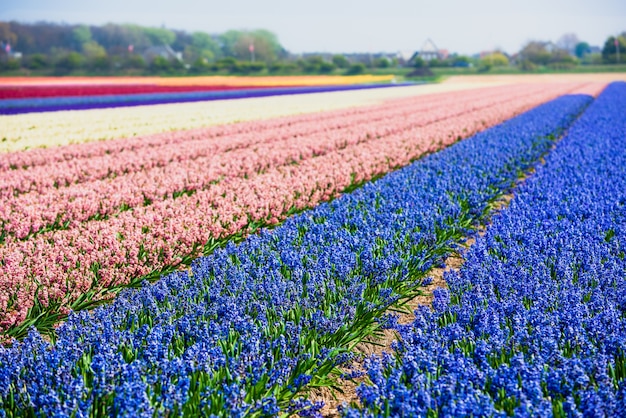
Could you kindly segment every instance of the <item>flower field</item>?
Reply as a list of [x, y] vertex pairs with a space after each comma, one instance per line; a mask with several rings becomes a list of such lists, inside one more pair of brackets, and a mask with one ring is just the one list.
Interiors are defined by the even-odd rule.
[[374, 386], [362, 386], [359, 393], [366, 412], [352, 409], [346, 416], [407, 415], [426, 415], [433, 411], [450, 416], [550, 416], [622, 416], [626, 409], [625, 354], [626, 323], [624, 318], [626, 279], [625, 243], [626, 239], [626, 154], [624, 146], [626, 135], [626, 83], [610, 86], [570, 129], [567, 135], [547, 157], [544, 165], [520, 187], [510, 207], [504, 210], [470, 250], [460, 271], [445, 278], [451, 289], [435, 293], [434, 311], [419, 309], [415, 323], [397, 327], [403, 342], [397, 346], [397, 357], [371, 362], [368, 372]]
[[[293, 117], [277, 128], [243, 127], [249, 132], [233, 140], [216, 132], [195, 132], [194, 138], [179, 138], [168, 145], [148, 147], [140, 138], [134, 152], [108, 153], [95, 158], [72, 158], [56, 165], [43, 164], [32, 169], [26, 164], [2, 172], [4, 204], [0, 214], [3, 243], [0, 253], [4, 265], [0, 278], [5, 288], [0, 295], [0, 326], [30, 325], [29, 311], [51, 310], [62, 313], [90, 304], [109, 293], [107, 289], [129, 284], [130, 280], [161, 273], [191, 260], [214, 246], [215, 241], [280, 221], [290, 214], [336, 196], [351, 186], [378, 176], [484, 128], [498, 123], [530, 107], [579, 86], [499, 88], [492, 92], [476, 90], [461, 95], [447, 95], [414, 105], [410, 99], [393, 104], [389, 109], [369, 108], [355, 115], [322, 115], [330, 120]], [[285, 123], [289, 124], [284, 140], [275, 133]]]
[[[56, 79], [42, 78], [31, 80], [14, 80], [6, 87], [0, 80], [0, 114], [15, 114], [83, 109], [111, 108], [146, 105], [232, 99], [251, 97], [267, 97], [285, 95], [318, 93], [323, 92], [392, 87], [396, 84], [388, 84], [389, 76], [370, 76], [336, 77], [328, 76], [316, 79], [312, 77], [269, 77], [249, 78], [251, 86], [241, 85], [241, 78], [216, 77], [196, 78], [189, 80], [179, 78], [167, 79], [149, 79], [128, 77], [112, 79], [93, 79], [90, 84], [84, 85], [85, 79], [77, 77], [68, 79], [59, 84]], [[215, 85], [219, 80], [225, 85]], [[300, 81], [303, 85], [293, 84]], [[381, 85], [380, 81], [388, 82]], [[42, 84], [32, 84], [37, 81]]]
[[[0, 161], [0, 416], [320, 416], [325, 410], [315, 391], [328, 387], [340, 393], [343, 381], [361, 381], [352, 404], [338, 408], [342, 416], [401, 416], [614, 415], [624, 407], [624, 247], [626, 83], [568, 82], [499, 85], [434, 93], [425, 86], [392, 85], [364, 90], [326, 80], [325, 93], [297, 94], [318, 87], [305, 76], [299, 80], [232, 80], [213, 88], [207, 80], [130, 80], [35, 84], [23, 79], [1, 88], [7, 109], [17, 103], [62, 103], [77, 99], [124, 103], [124, 94], [175, 98], [175, 104], [6, 115], [8, 145]], [[431, 271], [456, 253], [464, 257], [462, 269], [446, 274], [447, 289], [436, 289], [432, 308], [421, 306], [410, 324], [399, 324], [395, 315], [423, 292]], [[184, 110], [194, 106], [201, 115], [208, 104], [236, 109], [277, 107], [243, 121], [225, 118], [219, 123], [184, 118]], [[254, 91], [279, 94], [290, 89], [291, 97], [184, 103], [187, 94]], [[386, 329], [394, 329], [399, 339], [381, 355], [361, 360], [358, 348], [381, 337]], [[182, 119], [169, 128], [134, 129], [179, 110]], [[81, 132], [84, 117], [111, 121], [119, 130], [96, 124]], [[487, 231], [464, 253], [462, 244], [483, 224]], [[497, 200], [512, 194], [512, 203], [494, 215]], [[23, 138], [26, 122], [37, 127], [38, 137]], [[71, 126], [70, 140], [62, 135], [62, 126]], [[320, 107], [324, 99], [338, 101], [327, 108]]]

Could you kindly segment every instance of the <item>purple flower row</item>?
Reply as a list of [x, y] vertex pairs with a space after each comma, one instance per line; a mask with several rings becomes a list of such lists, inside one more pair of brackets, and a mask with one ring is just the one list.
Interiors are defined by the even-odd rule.
[[417, 310], [415, 323], [397, 327], [402, 341], [396, 346], [396, 357], [372, 358], [368, 372], [372, 385], [362, 385], [358, 391], [363, 408], [344, 411], [347, 417], [380, 416], [567, 416], [575, 417], [622, 416], [626, 410], [626, 149], [626, 82], [611, 84], [569, 130], [568, 134], [547, 157], [544, 165], [519, 188], [510, 206], [497, 216], [485, 235], [472, 246], [460, 271], [445, 277], [450, 289], [435, 291], [434, 311], [424, 307]]

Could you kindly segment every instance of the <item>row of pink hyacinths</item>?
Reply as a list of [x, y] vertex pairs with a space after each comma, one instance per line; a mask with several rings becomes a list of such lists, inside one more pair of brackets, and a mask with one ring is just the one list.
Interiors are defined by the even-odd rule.
[[[134, 172], [165, 166], [174, 162], [184, 163], [201, 157], [212, 157], [219, 153], [302, 136], [309, 136], [316, 133], [332, 135], [334, 131], [385, 121], [392, 117], [398, 118], [400, 112], [407, 115], [451, 104], [450, 100], [476, 99], [476, 95], [461, 91], [455, 95], [451, 93], [430, 96], [429, 100], [418, 101], [405, 99], [395, 100], [385, 106], [374, 106], [319, 114], [315, 117], [311, 115], [294, 116], [277, 120], [253, 122], [200, 129], [159, 134], [138, 138], [73, 145], [49, 150], [39, 149], [8, 154], [0, 159], [0, 197], [8, 197], [30, 192], [44, 193], [48, 188], [59, 187], [90, 181], [109, 178]], [[485, 90], [483, 98], [487, 100], [493, 95], [502, 96], [502, 88]]]
[[[527, 86], [527, 93], [514, 100], [501, 99], [512, 93], [502, 90], [502, 98], [492, 97], [492, 105], [458, 114], [454, 103], [459, 100], [451, 96], [447, 107], [453, 117], [433, 118], [432, 123], [417, 124], [404, 120], [406, 116], [399, 107], [397, 114], [402, 116], [387, 121], [390, 127], [407, 126], [404, 130], [393, 129], [380, 136], [350, 143], [316, 156], [299, 160], [297, 166], [293, 164], [270, 166], [262, 172], [253, 172], [247, 176], [229, 176], [220, 182], [208, 185], [191, 196], [184, 195], [176, 199], [166, 199], [120, 213], [105, 220], [80, 223], [67, 230], [45, 232], [25, 241], [10, 241], [0, 248], [0, 284], [0, 330], [24, 321], [36, 297], [44, 306], [54, 301], [67, 309], [80, 295], [91, 289], [97, 290], [126, 283], [132, 279], [180, 262], [185, 256], [198, 255], [198, 247], [213, 238], [226, 237], [246, 228], [251, 221], [263, 221], [272, 224], [284, 219], [292, 208], [303, 209], [337, 196], [353, 182], [365, 181], [408, 163], [426, 153], [436, 151], [464, 137], [498, 123], [534, 106], [565, 93], [598, 93], [599, 85], [544, 84], [539, 90]], [[97, 263], [100, 267], [97, 285], [90, 267]], [[478, 102], [485, 92], [475, 90], [473, 99]], [[359, 134], [358, 128], [354, 127], [345, 132], [346, 136]], [[301, 141], [307, 136], [297, 136], [292, 141]], [[412, 101], [405, 101], [405, 106], [411, 106]], [[432, 112], [441, 112], [437, 106]]]
[[[345, 117], [363, 115], [368, 119], [373, 117], [377, 118], [381, 109], [381, 105], [371, 105], [352, 108], [292, 116], [286, 116], [273, 119], [197, 128], [183, 131], [176, 131], [103, 141], [90, 142], [57, 147], [52, 149], [40, 148], [31, 149], [5, 154], [0, 160], [0, 172], [16, 168], [28, 168], [41, 165], [54, 164], [72, 160], [125, 153], [137, 150], [144, 152], [149, 148], [180, 144], [193, 141], [224, 136], [230, 138], [237, 135], [246, 134], [258, 135], [262, 132], [272, 132], [282, 138], [286, 138], [297, 133], [290, 130], [294, 128], [300, 131], [299, 124], [313, 122], [327, 126], [338, 126], [342, 124]], [[383, 109], [388, 110], [400, 108], [408, 103], [415, 102], [414, 98], [389, 99]], [[444, 100], [459, 93], [455, 92], [448, 92], [429, 96], [431, 100], [436, 101]], [[499, 88], [483, 88], [485, 93]]]
[[[380, 113], [385, 116], [366, 120], [361, 117], [344, 117], [345, 125], [340, 127], [334, 122], [335, 130], [315, 131], [320, 124], [312, 122], [301, 124], [299, 133], [286, 139], [270, 140], [279, 136], [268, 132], [258, 135], [269, 141], [255, 142], [255, 136], [246, 134], [247, 146], [225, 149], [228, 142], [224, 137], [191, 142], [191, 147], [161, 147], [153, 150], [160, 152], [151, 161], [144, 154], [131, 153], [137, 162], [130, 160], [123, 154], [104, 163], [101, 156], [97, 164], [90, 165], [88, 160], [78, 160], [85, 163], [77, 171], [86, 172], [89, 167], [98, 172], [107, 171], [107, 165], [119, 168], [128, 161], [127, 167], [149, 166], [148, 162], [167, 161], [170, 155], [176, 155], [169, 164], [162, 164], [124, 174], [116, 170], [117, 176], [80, 183], [78, 179], [67, 187], [56, 188], [42, 183], [55, 175], [43, 177], [45, 166], [38, 167], [40, 191], [7, 197], [0, 211], [0, 228], [5, 231], [6, 241], [22, 239], [56, 222], [73, 228], [88, 220], [119, 213], [119, 209], [143, 206], [145, 202], [154, 202], [167, 199], [180, 192], [194, 192], [229, 178], [250, 176], [277, 166], [296, 163], [356, 144], [362, 143], [455, 116], [528, 96], [527, 88], [519, 88], [506, 94], [501, 91], [476, 98], [476, 94], [462, 94], [450, 105], [450, 100], [434, 101], [432, 106], [422, 101], [405, 105], [402, 109], [394, 109], [395, 116], [387, 109]], [[232, 142], [239, 142], [242, 137], [234, 137]], [[28, 169], [16, 173], [29, 173]], [[312, 132], [307, 134], [306, 127]]]

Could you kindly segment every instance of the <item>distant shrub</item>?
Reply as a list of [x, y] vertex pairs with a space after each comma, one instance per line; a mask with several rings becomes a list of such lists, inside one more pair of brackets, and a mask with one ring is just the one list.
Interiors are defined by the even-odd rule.
[[420, 57], [416, 57], [413, 61], [412, 66], [416, 68], [422, 68], [427, 66], [426, 61]]
[[34, 70], [42, 69], [48, 67], [49, 63], [48, 59], [45, 55], [41, 54], [34, 54], [25, 58], [24, 62], [24, 66], [29, 69]]
[[245, 74], [259, 72], [263, 71], [266, 67], [265, 63], [261, 62], [244, 62], [240, 61], [235, 64], [237, 65], [232, 66], [230, 70], [232, 73]]
[[334, 65], [325, 61], [321, 56], [309, 56], [304, 60], [299, 62], [300, 65], [304, 72], [311, 73], [313, 74], [323, 72], [322, 69], [323, 67], [325, 72], [330, 72], [334, 69]]
[[193, 73], [204, 73], [208, 72], [212, 70], [212, 67], [205, 58], [200, 57], [195, 60], [191, 66], [190, 71]]
[[71, 52], [60, 57], [57, 61], [54, 66], [55, 71], [60, 74], [66, 73], [82, 68], [85, 63], [85, 59], [82, 55], [77, 52]]
[[553, 63], [549, 63], [547, 67], [551, 69], [558, 70], [568, 70], [576, 67], [577, 64], [574, 62], [575, 63], [569, 62], [555, 62]]
[[503, 54], [499, 52], [495, 52], [487, 55], [481, 58], [481, 66], [498, 67], [505, 66], [509, 66], [509, 61], [507, 57]]
[[112, 64], [110, 57], [106, 55], [99, 55], [101, 56], [96, 56], [91, 59], [89, 65], [91, 69], [103, 71], [110, 69]]
[[144, 59], [141, 55], [137, 54], [132, 54], [134, 55], [131, 55], [125, 60], [124, 65], [126, 68], [141, 69], [145, 68], [146, 67], [146, 63]]
[[169, 70], [171, 65], [169, 60], [161, 56], [156, 56], [152, 61], [150, 64], [150, 70], [153, 72], [161, 72]]
[[299, 67], [296, 63], [288, 62], [283, 62], [277, 61], [268, 66], [268, 71], [271, 73], [293, 73], [298, 71]]
[[570, 69], [575, 67], [579, 63], [576, 57], [572, 55], [567, 51], [563, 50], [558, 50], [553, 52], [550, 62], [548, 63], [548, 67], [554, 69]]
[[520, 62], [519, 67], [522, 71], [530, 72], [535, 71], [536, 71], [537, 67], [537, 65], [529, 60], [524, 60]]
[[590, 64], [599, 65], [604, 63], [603, 58], [601, 54], [599, 53], [592, 53], [587, 56], [586, 59]]
[[612, 64], [617, 62], [618, 50], [622, 61], [626, 55], [626, 38], [625, 34], [621, 34], [623, 35], [617, 37], [611, 36], [606, 40], [604, 46], [602, 50], [602, 55], [604, 62]]
[[356, 75], [365, 73], [366, 69], [365, 65], [361, 63], [357, 63], [353, 64], [347, 69], [346, 74], [347, 75]]
[[233, 71], [233, 69], [237, 67], [238, 63], [238, 62], [235, 58], [231, 57], [226, 57], [217, 61], [216, 64], [218, 70], [224, 70]]
[[444, 60], [440, 60], [436, 58], [433, 59], [428, 62], [428, 66], [432, 68], [441, 67], [448, 67], [449, 65], [449, 63], [448, 62]]
[[321, 73], [329, 73], [335, 70], [335, 65], [331, 63], [325, 61], [321, 63], [320, 62], [318, 70], [320, 74]]
[[12, 58], [8, 58], [4, 63], [3, 62], [0, 68], [4, 70], [16, 70], [20, 68], [20, 61], [17, 60]]
[[377, 68], [388, 68], [390, 65], [390, 60], [384, 57], [382, 57], [375, 60], [374, 61], [373, 65]]
[[429, 67], [420, 67], [407, 74], [406, 73], [406, 77], [430, 77], [434, 76], [433, 72], [431, 71]]
[[76, 52], [71, 52], [61, 57], [56, 63], [54, 67], [58, 70], [63, 71], [70, 71], [81, 68], [83, 66], [84, 60], [83, 56]]
[[349, 67], [350, 63], [346, 57], [342, 55], [338, 54], [332, 57], [332, 63], [338, 68], [344, 69]]
[[185, 63], [181, 60], [175, 58], [171, 58], [173, 59], [170, 59], [170, 69], [177, 71], [184, 70], [185, 68]]

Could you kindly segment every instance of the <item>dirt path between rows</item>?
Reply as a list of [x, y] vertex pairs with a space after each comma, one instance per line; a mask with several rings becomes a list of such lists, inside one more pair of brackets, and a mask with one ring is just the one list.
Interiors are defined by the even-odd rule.
[[[464, 261], [464, 256], [475, 242], [477, 237], [483, 236], [491, 223], [493, 218], [508, 206], [515, 195], [515, 191], [536, 171], [536, 167], [545, 164], [545, 155], [538, 160], [536, 165], [532, 167], [522, 176], [516, 180], [510, 192], [500, 197], [492, 203], [488, 215], [477, 227], [474, 234], [468, 237], [466, 241], [460, 245], [460, 250], [448, 256], [444, 262], [444, 267], [431, 269], [426, 276], [432, 279], [431, 283], [421, 288], [422, 294], [409, 301], [406, 306], [411, 313], [399, 313], [398, 324], [410, 324], [415, 318], [413, 312], [420, 306], [432, 306], [434, 289], [447, 287], [444, 276], [448, 271], [460, 269]], [[339, 417], [342, 405], [359, 404], [356, 388], [362, 383], [367, 383], [366, 377], [351, 379], [340, 379], [339, 383], [343, 392], [334, 391], [328, 388], [317, 389], [310, 392], [310, 400], [314, 402], [323, 401], [324, 405], [320, 412], [325, 417]], [[359, 355], [351, 366], [340, 370], [345, 373], [356, 372], [365, 373], [364, 360], [372, 355], [381, 356], [384, 352], [393, 353], [392, 343], [398, 339], [397, 333], [392, 330], [386, 329], [381, 338], [366, 342], [360, 343], [356, 348]], [[565, 131], [548, 151], [549, 154], [566, 134]]]
[[[494, 202], [486, 222], [478, 227], [474, 235], [469, 237], [461, 246], [459, 251], [448, 256], [444, 262], [444, 267], [431, 269], [427, 275], [432, 279], [431, 283], [421, 288], [422, 294], [409, 301], [406, 306], [411, 313], [399, 313], [398, 324], [410, 324], [415, 318], [413, 312], [420, 306], [432, 306], [434, 290], [438, 288], [448, 288], [444, 276], [446, 272], [460, 269], [464, 261], [464, 256], [475, 242], [477, 237], [484, 235], [490, 223], [491, 219], [507, 207], [514, 196], [513, 192], [504, 195]], [[324, 401], [324, 406], [320, 412], [325, 417], [332, 418], [340, 416], [340, 409], [342, 405], [359, 404], [356, 388], [362, 383], [367, 382], [365, 377], [351, 379], [340, 379], [339, 382], [343, 393], [326, 388], [317, 389], [311, 392], [310, 400], [314, 402]], [[395, 331], [387, 329], [381, 338], [375, 340], [375, 344], [368, 342], [362, 342], [356, 348], [359, 355], [351, 367], [341, 369], [344, 373], [357, 372], [365, 373], [364, 360], [371, 356], [382, 356], [383, 352], [392, 353], [392, 343], [399, 338]], [[531, 169], [528, 174], [517, 181], [514, 190], [535, 170]]]

